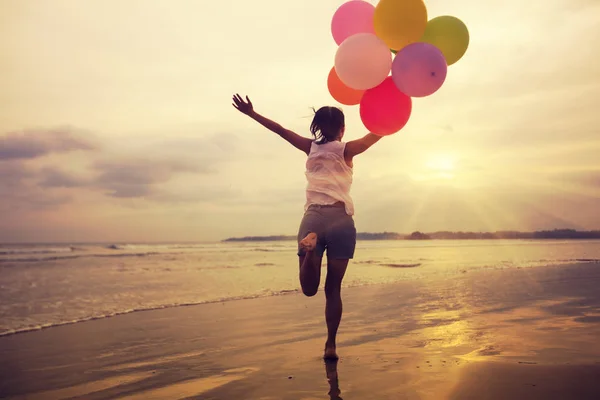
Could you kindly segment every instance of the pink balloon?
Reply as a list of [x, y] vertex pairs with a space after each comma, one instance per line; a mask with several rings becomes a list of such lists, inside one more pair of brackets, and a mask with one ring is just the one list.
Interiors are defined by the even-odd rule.
[[405, 94], [399, 91], [391, 77], [387, 77], [380, 85], [365, 92], [361, 100], [360, 107], [360, 113], [361, 119], [365, 127], [371, 132], [377, 135], [382, 136], [390, 135], [397, 132], [403, 128], [409, 120], [412, 110], [412, 99]]
[[338, 8], [333, 17], [331, 25], [331, 29], [334, 40], [339, 45], [349, 37], [358, 33], [368, 33], [375, 34], [373, 19], [374, 19], [375, 6], [362, 0], [353, 0], [345, 3]]
[[339, 78], [347, 86], [356, 90], [366, 90], [374, 87], [380, 84], [390, 73], [392, 62], [392, 55], [385, 43], [374, 34], [364, 33], [360, 33], [347, 38], [339, 47], [335, 56], [335, 68]]
[[428, 43], [416, 42], [405, 47], [399, 51], [394, 59], [392, 67], [392, 74], [393, 80], [399, 90], [411, 97], [423, 97], [428, 96], [436, 92], [443, 84], [447, 75], [447, 65], [443, 53], [435, 46]]

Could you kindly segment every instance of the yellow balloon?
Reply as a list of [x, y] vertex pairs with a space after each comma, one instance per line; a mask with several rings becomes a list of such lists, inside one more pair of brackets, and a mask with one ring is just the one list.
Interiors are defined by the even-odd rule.
[[398, 51], [410, 44], [418, 41], [424, 34], [427, 23], [427, 11], [423, 0], [381, 0], [376, 7], [374, 17], [374, 26], [376, 35], [386, 43], [390, 49]]
[[465, 24], [458, 18], [451, 16], [439, 16], [429, 21], [424, 34], [420, 41], [429, 43], [439, 48], [444, 56], [448, 65], [452, 65], [462, 58], [468, 48], [469, 42], [469, 32]]

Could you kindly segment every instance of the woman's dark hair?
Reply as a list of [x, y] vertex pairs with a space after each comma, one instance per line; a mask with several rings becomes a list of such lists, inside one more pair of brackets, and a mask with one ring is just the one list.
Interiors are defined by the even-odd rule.
[[339, 108], [326, 106], [316, 111], [310, 126], [310, 130], [319, 145], [320, 144], [335, 141], [339, 134], [345, 125], [345, 120], [344, 113]]

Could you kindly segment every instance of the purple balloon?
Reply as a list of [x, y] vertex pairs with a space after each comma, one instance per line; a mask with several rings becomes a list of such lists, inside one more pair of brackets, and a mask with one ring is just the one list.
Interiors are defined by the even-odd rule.
[[417, 42], [409, 45], [400, 50], [395, 57], [392, 66], [392, 78], [395, 84], [401, 92], [411, 97], [426, 97], [436, 92], [443, 84], [447, 75], [447, 65], [443, 53], [435, 46], [429, 43]]

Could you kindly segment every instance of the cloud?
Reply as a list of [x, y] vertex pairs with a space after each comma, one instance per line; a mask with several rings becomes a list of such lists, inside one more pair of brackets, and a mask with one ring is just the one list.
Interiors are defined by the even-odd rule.
[[28, 210], [38, 210], [51, 208], [68, 203], [72, 200], [72, 194], [53, 190], [43, 186], [34, 183], [48, 171], [40, 172], [20, 161], [15, 161], [11, 162], [0, 162], [0, 199], [0, 220], [6, 216], [1, 213], [13, 213], [17, 211]]
[[56, 208], [56, 207], [71, 203], [73, 199], [73, 196], [68, 194], [50, 193], [39, 190], [32, 190], [17, 196], [13, 200], [13, 204], [16, 204], [15, 209], [31, 209], [40, 210]]
[[196, 164], [206, 169], [213, 168], [225, 162], [233, 160], [240, 155], [238, 150], [247, 146], [248, 140], [226, 132], [199, 135], [197, 131], [190, 131], [182, 132], [180, 136], [169, 136], [165, 137], [164, 132], [159, 138], [138, 144], [135, 149], [130, 150], [130, 154], [151, 154], [155, 157], [169, 160], [187, 160], [191, 164]]
[[148, 197], [158, 192], [158, 186], [169, 182], [176, 174], [185, 173], [206, 173], [210, 171], [207, 166], [195, 164], [189, 162], [177, 160], [147, 158], [143, 159], [118, 160], [97, 162], [93, 168], [98, 172], [91, 185], [107, 191], [106, 195], [117, 198], [125, 198]]
[[22, 181], [35, 175], [23, 162], [19, 161], [15, 161], [13, 162], [0, 162], [0, 191], [3, 187], [8, 188], [13, 188], [21, 184]]
[[206, 185], [199, 189], [191, 188], [187, 190], [179, 190], [176, 192], [169, 192], [165, 191], [153, 193], [151, 199], [158, 202], [171, 203], [213, 203], [227, 205], [236, 204], [234, 200], [243, 198], [243, 194], [242, 192], [231, 187], [227, 187], [220, 185]]
[[78, 150], [87, 151], [97, 150], [97, 145], [81, 131], [70, 128], [57, 128], [55, 129], [29, 130], [18, 132], [9, 132], [0, 138], [0, 160], [29, 159], [33, 159], [45, 156], [54, 153], [65, 153]]
[[11, 213], [26, 211], [45, 210], [69, 203], [73, 200], [75, 193], [71, 191], [66, 190], [84, 185], [85, 181], [53, 166], [43, 165], [57, 160], [44, 158], [52, 154], [58, 154], [62, 161], [67, 153], [78, 150], [85, 151], [96, 151], [98, 147], [91, 138], [84, 137], [84, 131], [71, 128], [58, 128], [56, 129], [42, 129], [8, 133], [0, 137], [0, 196], [2, 200], [0, 204], [0, 211], [4, 214], [1, 218], [5, 217]]
[[105, 188], [110, 191], [105, 194], [111, 197], [118, 198], [142, 198], [147, 197], [155, 193], [156, 189], [153, 187], [145, 185], [126, 185], [118, 183], [113, 183]]
[[218, 178], [218, 167], [237, 158], [237, 136], [227, 133], [198, 136], [195, 132], [194, 135], [161, 137], [154, 140], [147, 139], [144, 143], [139, 143], [136, 149], [132, 149], [126, 154], [115, 158], [96, 161], [92, 166], [93, 175], [91, 186], [102, 189], [109, 197], [125, 199], [142, 198], [159, 202], [185, 202], [217, 200], [219, 196], [232, 197], [231, 191], [217, 182], [207, 186], [198, 187], [191, 182], [175, 189], [168, 187], [185, 175], [208, 175]]
[[81, 187], [89, 184], [89, 181], [83, 178], [78, 177], [54, 167], [47, 167], [38, 172], [38, 185], [44, 188], [72, 188]]
[[[85, 192], [96, 193], [118, 199], [144, 199], [162, 203], [207, 202], [217, 200], [222, 196], [229, 198], [237, 196], [227, 187], [214, 179], [201, 187], [183, 175], [210, 175], [217, 178], [217, 165], [235, 158], [236, 140], [235, 135], [225, 133], [203, 136], [144, 138], [135, 143], [135, 147], [128, 147], [108, 141], [100, 146], [91, 139], [83, 137], [82, 130], [70, 129], [42, 129], [34, 131], [13, 132], [0, 137], [0, 192], [4, 205], [3, 210], [14, 209], [35, 209], [61, 205], [77, 199]], [[83, 159], [71, 157], [70, 153], [75, 150], [94, 151]]]
[[598, 190], [599, 196], [600, 198], [600, 169], [593, 170], [589, 169], [591, 170], [574, 171], [555, 174], [554, 179], [562, 183], [572, 183], [590, 187], [590, 188]]

